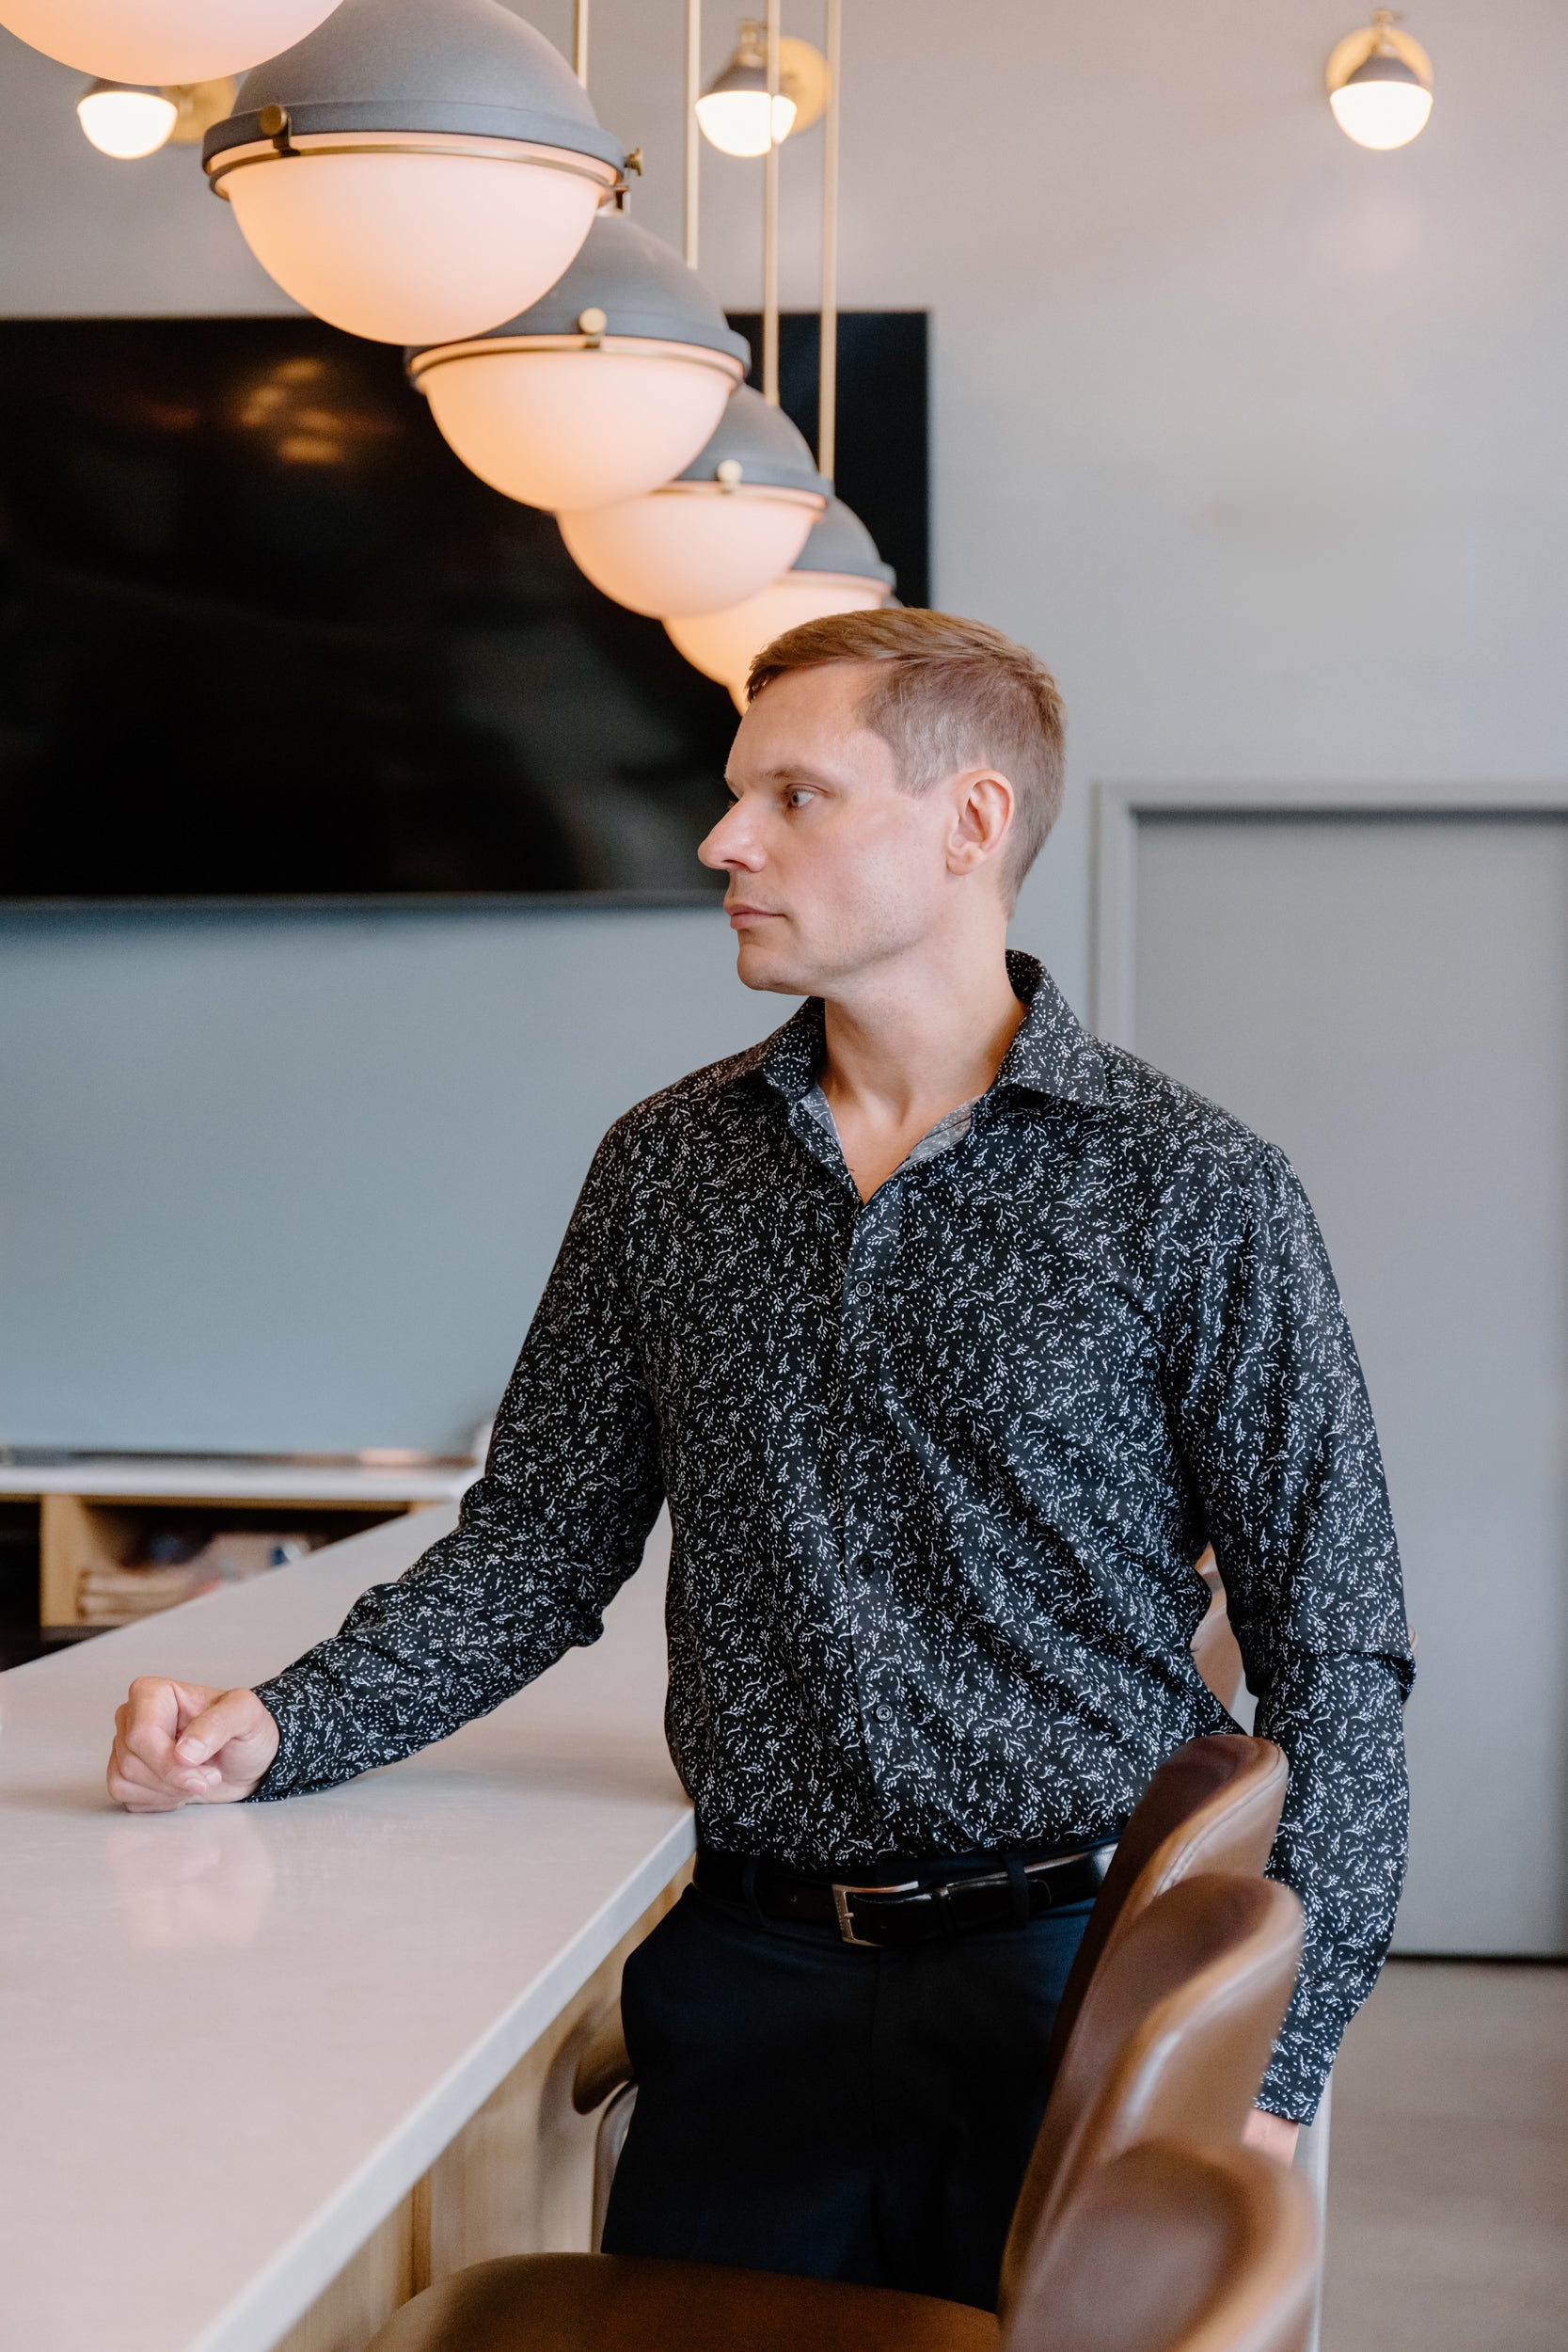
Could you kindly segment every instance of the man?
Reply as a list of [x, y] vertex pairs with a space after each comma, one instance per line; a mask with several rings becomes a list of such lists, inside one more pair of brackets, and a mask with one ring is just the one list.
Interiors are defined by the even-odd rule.
[[1285, 1159], [1222, 1111], [1082, 1029], [1039, 965], [1004, 948], [1012, 902], [1061, 803], [1061, 703], [1038, 661], [991, 629], [927, 612], [890, 611], [806, 624], [759, 656], [728, 771], [732, 804], [700, 853], [725, 873], [742, 981], [809, 1001], [766, 1043], [684, 1080], [624, 1117], [598, 1151], [456, 1532], [356, 1606], [341, 1632], [252, 1693], [140, 1682], [120, 1715], [109, 1788], [131, 1808], [293, 1795], [395, 1759], [495, 1706], [599, 1626], [666, 1498], [672, 1517], [669, 1737], [699, 1819], [697, 1885], [632, 1959], [623, 2006], [641, 2092], [606, 2231], [610, 2249], [862, 2280], [991, 2304], [1008, 2217], [1040, 2114], [1052, 2018], [1107, 1851], [1158, 1763], [1192, 1736], [1231, 1727], [1189, 1655], [1207, 1597], [1193, 1565], [1212, 1540], [1265, 1732], [1289, 1755], [1291, 1792], [1273, 1866], [1307, 1906], [1307, 1956], [1253, 2135], [1286, 2155], [1385, 1950], [1402, 1874], [1405, 1804], [1400, 1707], [1411, 1676], [1397, 1556], [1366, 1391], [1313, 1216]]

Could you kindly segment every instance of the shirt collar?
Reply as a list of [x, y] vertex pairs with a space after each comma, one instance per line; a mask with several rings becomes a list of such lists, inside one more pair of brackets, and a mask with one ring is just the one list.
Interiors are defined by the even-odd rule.
[[1009, 1086], [1087, 1104], [1101, 1104], [1108, 1098], [1104, 1059], [1098, 1043], [1082, 1025], [1040, 961], [1021, 951], [1009, 950], [1006, 961], [1015, 993], [1030, 1008], [1001, 1065], [991, 1091]]
[[[994, 1080], [991, 1093], [1007, 1087], [1096, 1104], [1107, 1099], [1103, 1057], [1037, 959], [1010, 949], [1006, 960], [1014, 992], [1028, 1009]], [[742, 1071], [755, 1070], [789, 1103], [800, 1101], [816, 1083], [824, 1053], [824, 1020], [822, 1001], [812, 997], [768, 1039], [743, 1058]]]

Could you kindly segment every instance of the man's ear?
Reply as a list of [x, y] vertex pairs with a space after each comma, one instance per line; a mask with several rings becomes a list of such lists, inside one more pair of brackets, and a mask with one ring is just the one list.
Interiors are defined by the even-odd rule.
[[1015, 799], [1010, 782], [996, 771], [984, 769], [969, 771], [955, 780], [953, 787], [953, 821], [948, 837], [946, 861], [949, 873], [967, 875], [999, 856], [1013, 820]]

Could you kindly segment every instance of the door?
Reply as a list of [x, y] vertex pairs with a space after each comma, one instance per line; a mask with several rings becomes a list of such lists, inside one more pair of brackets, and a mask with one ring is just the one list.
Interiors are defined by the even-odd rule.
[[1362, 1357], [1386, 1459], [1418, 1645], [1418, 1683], [1407, 1715], [1413, 1789], [1412, 1864], [1396, 1948], [1426, 1952], [1552, 1954], [1568, 1946], [1568, 811], [1133, 808], [1123, 811], [1132, 857], [1123, 857], [1127, 984], [1118, 1026], [1137, 1052], [1227, 1107], [1288, 1152], [1316, 1206]]

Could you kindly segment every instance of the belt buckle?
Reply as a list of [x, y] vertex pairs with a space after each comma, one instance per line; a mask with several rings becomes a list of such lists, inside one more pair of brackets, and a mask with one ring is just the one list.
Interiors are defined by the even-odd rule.
[[843, 1943], [859, 1947], [879, 1949], [884, 1947], [872, 1940], [855, 1934], [850, 1898], [861, 1895], [897, 1895], [921, 1892], [919, 1880], [893, 1884], [869, 1885], [833, 1883], [831, 1887], [838, 1930]]

